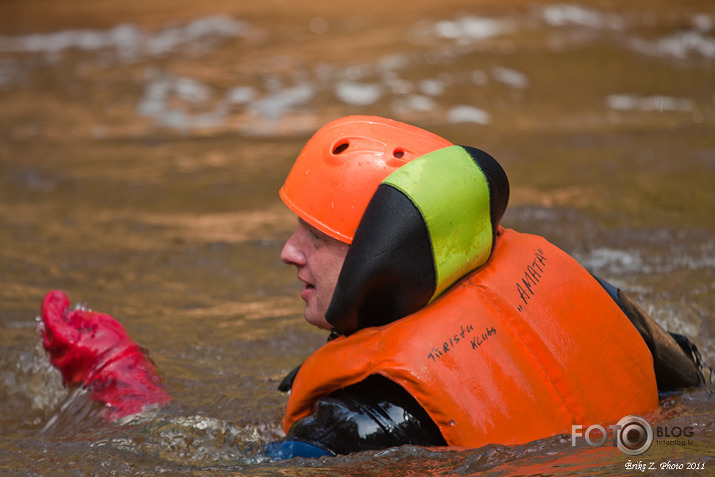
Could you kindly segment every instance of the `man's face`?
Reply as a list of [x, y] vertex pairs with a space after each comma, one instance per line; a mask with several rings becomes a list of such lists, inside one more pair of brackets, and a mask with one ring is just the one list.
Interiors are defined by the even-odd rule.
[[301, 297], [305, 302], [305, 318], [307, 322], [320, 328], [329, 330], [333, 327], [326, 321], [325, 315], [329, 305], [348, 249], [348, 245], [324, 234], [303, 221], [299, 219], [299, 225], [285, 244], [281, 253], [281, 259], [285, 264], [297, 266], [297, 278], [305, 284], [301, 292]]

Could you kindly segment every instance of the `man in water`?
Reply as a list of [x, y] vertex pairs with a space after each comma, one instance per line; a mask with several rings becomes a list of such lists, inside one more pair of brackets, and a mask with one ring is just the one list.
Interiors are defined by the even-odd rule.
[[[319, 130], [304, 147], [279, 194], [298, 219], [298, 226], [281, 251], [282, 262], [296, 267], [308, 323], [332, 332], [328, 341], [285, 379], [279, 389], [291, 392], [284, 421], [285, 439], [265, 446], [264, 453], [274, 458], [313, 457], [405, 445], [479, 447], [492, 443], [518, 444], [569, 431], [572, 424], [590, 425], [656, 409], [658, 391], [697, 385], [705, 380], [696, 363], [700, 355], [685, 337], [666, 333], [620, 290], [590, 275], [567, 255], [541, 238], [507, 230], [498, 225], [508, 202], [509, 184], [503, 169], [489, 154], [474, 148], [459, 146], [414, 126], [378, 117], [354, 116], [333, 121]], [[62, 292], [50, 292], [43, 303], [44, 345], [67, 383], [89, 386], [93, 399], [105, 403], [110, 421], [140, 412], [148, 405], [160, 405], [170, 400], [156, 377], [156, 371], [118, 323], [107, 315], [79, 310], [67, 312], [68, 301]]]

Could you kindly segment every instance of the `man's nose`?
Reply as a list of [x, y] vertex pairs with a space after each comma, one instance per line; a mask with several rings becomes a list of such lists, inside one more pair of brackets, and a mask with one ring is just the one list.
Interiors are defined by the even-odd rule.
[[304, 266], [306, 262], [304, 253], [301, 251], [300, 244], [300, 229], [296, 229], [286, 242], [281, 252], [280, 257], [282, 262], [289, 265], [300, 266]]

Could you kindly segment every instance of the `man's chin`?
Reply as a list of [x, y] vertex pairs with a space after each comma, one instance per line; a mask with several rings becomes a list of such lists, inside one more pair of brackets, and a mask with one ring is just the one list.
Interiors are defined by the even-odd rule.
[[312, 313], [311, 314], [307, 308], [304, 315], [307, 323], [318, 328], [323, 329], [330, 331], [333, 327], [328, 323], [323, 315], [317, 315]]

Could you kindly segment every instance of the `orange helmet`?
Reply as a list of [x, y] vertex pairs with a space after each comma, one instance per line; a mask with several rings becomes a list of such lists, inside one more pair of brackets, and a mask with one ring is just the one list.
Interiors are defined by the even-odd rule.
[[369, 201], [382, 180], [399, 167], [412, 160], [435, 150], [453, 145], [452, 143], [432, 133], [404, 123], [375, 116], [349, 116], [328, 123], [316, 132], [303, 148], [280, 190], [280, 198], [295, 214], [320, 231], [349, 245]]

